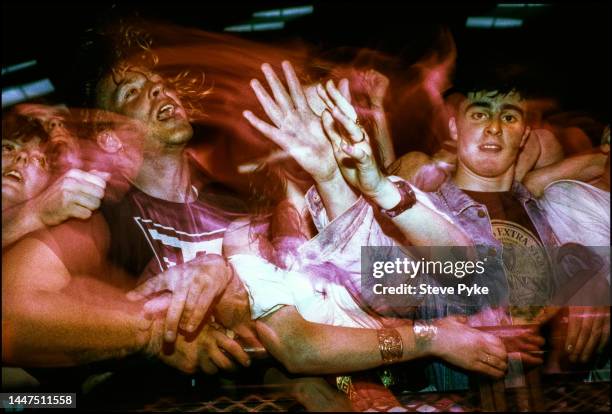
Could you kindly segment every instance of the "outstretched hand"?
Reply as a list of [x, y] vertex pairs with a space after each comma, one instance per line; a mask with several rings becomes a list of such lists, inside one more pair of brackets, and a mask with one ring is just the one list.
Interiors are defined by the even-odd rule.
[[262, 66], [262, 71], [272, 92], [273, 98], [256, 78], [251, 81], [251, 86], [268, 117], [272, 121], [272, 125], [260, 119], [250, 111], [244, 111], [243, 115], [252, 125], [268, 138], [281, 147], [287, 154], [295, 159], [305, 171], [309, 173], [316, 182], [326, 182], [336, 177], [338, 170], [333, 154], [322, 127], [320, 118], [310, 107], [302, 87], [292, 66], [289, 62], [285, 61], [282, 65], [289, 93], [270, 65], [265, 62]]

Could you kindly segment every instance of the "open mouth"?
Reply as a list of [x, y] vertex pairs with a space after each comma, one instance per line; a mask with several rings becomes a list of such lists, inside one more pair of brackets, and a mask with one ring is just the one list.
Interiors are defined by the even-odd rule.
[[479, 145], [479, 149], [482, 151], [487, 152], [498, 152], [502, 151], [502, 149], [501, 145], [494, 143], [487, 143]]
[[157, 115], [157, 120], [162, 121], [164, 121], [174, 117], [176, 109], [175, 105], [171, 104], [165, 104], [158, 110]]
[[23, 177], [20, 172], [19, 172], [15, 170], [11, 170], [4, 173], [3, 172], [3, 177], [5, 178], [9, 178], [18, 182], [22, 182], [23, 181]]

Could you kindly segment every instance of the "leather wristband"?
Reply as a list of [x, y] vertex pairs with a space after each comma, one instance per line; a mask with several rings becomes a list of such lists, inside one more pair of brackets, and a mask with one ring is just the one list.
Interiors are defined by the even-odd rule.
[[391, 218], [393, 218], [401, 214], [405, 211], [413, 207], [416, 202], [416, 196], [413, 191], [410, 185], [404, 180], [393, 182], [393, 183], [399, 191], [401, 198], [398, 204], [394, 207], [390, 209], [381, 209], [381, 212]]

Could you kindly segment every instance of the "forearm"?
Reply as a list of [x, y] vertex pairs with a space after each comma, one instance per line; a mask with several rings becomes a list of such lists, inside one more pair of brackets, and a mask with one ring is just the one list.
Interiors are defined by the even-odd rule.
[[70, 294], [53, 292], [37, 291], [27, 294], [11, 295], [11, 299], [3, 296], [3, 362], [23, 366], [72, 366], [107, 359], [120, 358], [143, 350], [150, 340], [149, 327], [152, 323], [125, 307], [121, 309], [109, 303], [97, 305], [90, 300], [82, 300]]
[[384, 167], [387, 167], [393, 163], [396, 159], [394, 148], [388, 127], [384, 110], [381, 106], [380, 108], [373, 109], [373, 117], [375, 125], [375, 140], [377, 141]]
[[[417, 199], [416, 203], [410, 208], [392, 219], [393, 223], [396, 225], [408, 242], [413, 245], [418, 246], [469, 246], [472, 242], [459, 227], [448, 220], [441, 214], [424, 203], [424, 193], [416, 193]], [[380, 192], [376, 196], [372, 197], [373, 201], [381, 208], [388, 209], [392, 208], [400, 202], [401, 196], [399, 191], [389, 179], [385, 180]]]
[[358, 198], [357, 194], [352, 189], [345, 180], [338, 169], [331, 179], [323, 181], [317, 181], [315, 184], [317, 190], [320, 196], [330, 221], [334, 219], [340, 215], [356, 202]]
[[[295, 308], [287, 306], [258, 323], [258, 331], [259, 337], [269, 353], [280, 361], [290, 372], [305, 374], [337, 374], [365, 370], [382, 366], [383, 362], [379, 346], [377, 330], [369, 329], [343, 327], [319, 324], [306, 321], [300, 316]], [[415, 345], [415, 337], [409, 324], [396, 328], [402, 339], [403, 347], [401, 362], [427, 356], [429, 351]]]
[[567, 158], [562, 161], [543, 168], [532, 171], [526, 175], [523, 183], [533, 195], [540, 196], [548, 184], [555, 181], [563, 179], [573, 179], [586, 182], [598, 177], [603, 171], [606, 159], [606, 155], [602, 153], [597, 153], [593, 154], [585, 154]]

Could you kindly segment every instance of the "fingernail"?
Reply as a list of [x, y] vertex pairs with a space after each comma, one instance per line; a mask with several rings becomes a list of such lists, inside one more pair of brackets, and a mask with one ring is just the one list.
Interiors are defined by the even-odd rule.
[[568, 344], [566, 347], [566, 350], [568, 353], [572, 351], [573, 350], [573, 346], [572, 344]]
[[194, 331], [196, 327], [194, 323], [190, 323], [189, 325], [188, 323], [187, 330], [191, 332], [193, 332]]
[[251, 360], [247, 360], [245, 365], [248, 367], [251, 365]]
[[165, 336], [165, 340], [168, 342], [173, 342], [175, 340], [175, 336], [174, 332], [169, 330], [169, 331], [166, 332]]

